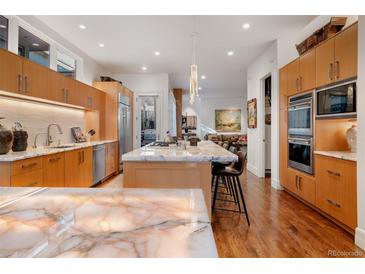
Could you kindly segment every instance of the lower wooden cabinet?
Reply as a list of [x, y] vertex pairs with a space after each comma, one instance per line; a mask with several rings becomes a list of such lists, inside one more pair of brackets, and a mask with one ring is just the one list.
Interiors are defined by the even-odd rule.
[[106, 144], [106, 176], [109, 176], [117, 171], [117, 163], [116, 159], [117, 151], [117, 147], [116, 143], [110, 143]]
[[357, 224], [357, 208], [356, 185], [356, 162], [348, 161], [320, 155], [316, 155], [315, 159], [316, 165], [316, 191], [317, 195], [316, 206], [326, 213], [352, 229], [355, 229]]
[[92, 186], [93, 182], [92, 159], [92, 147], [71, 151], [65, 152], [65, 187], [88, 187]]
[[39, 169], [25, 173], [11, 176], [11, 186], [16, 187], [42, 187], [43, 183], [43, 178], [42, 169]]
[[54, 154], [46, 156], [43, 157], [43, 186], [46, 187], [64, 187], [65, 185], [65, 153], [57, 153], [59, 154]]
[[283, 186], [285, 187], [290, 191], [294, 193], [300, 197], [304, 200], [314, 205], [316, 201], [316, 183], [315, 178], [309, 175], [295, 170], [290, 168], [288, 168], [287, 173], [287, 183]]

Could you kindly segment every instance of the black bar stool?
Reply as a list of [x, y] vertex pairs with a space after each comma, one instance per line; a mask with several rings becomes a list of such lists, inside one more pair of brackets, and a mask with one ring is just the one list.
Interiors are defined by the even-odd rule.
[[[232, 165], [221, 168], [212, 169], [212, 183], [214, 186], [214, 194], [213, 198], [212, 213], [216, 209], [221, 210], [237, 212], [241, 213], [245, 213], [246, 219], [249, 226], [250, 224], [248, 214], [245, 202], [242, 188], [240, 182], [239, 176], [243, 173], [245, 165], [246, 159], [246, 155], [241, 151], [237, 152], [238, 161]], [[238, 207], [238, 211], [234, 210], [219, 208], [215, 208], [216, 201], [218, 200], [217, 196], [218, 192], [219, 182], [219, 177], [224, 185], [224, 186], [233, 197], [235, 203]], [[242, 203], [244, 211], [241, 210], [241, 203]]]

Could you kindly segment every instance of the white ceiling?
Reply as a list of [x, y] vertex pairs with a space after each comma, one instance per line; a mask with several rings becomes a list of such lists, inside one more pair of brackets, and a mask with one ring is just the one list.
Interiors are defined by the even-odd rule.
[[[191, 61], [191, 34], [194, 30], [193, 16], [37, 16], [37, 18], [83, 51], [111, 73], [165, 73], [169, 73], [171, 85], [176, 88], [180, 87], [185, 89], [189, 88], [189, 68]], [[197, 46], [197, 60], [200, 74], [206, 75], [206, 80], [199, 80], [202, 87], [201, 94], [206, 96], [217, 94], [242, 95], [246, 84], [245, 69], [270, 43], [280, 36], [293, 34], [300, 30], [316, 16], [196, 16]], [[245, 30], [241, 26], [246, 22], [250, 23], [251, 29]], [[229, 50], [234, 51], [234, 55], [230, 57], [226, 55]], [[86, 25], [85, 31], [79, 28], [80, 24]], [[144, 65], [149, 69], [145, 72], [140, 69]], [[161, 55], [155, 56], [154, 51], [159, 51]], [[105, 44], [104, 48], [99, 47], [99, 43]]]

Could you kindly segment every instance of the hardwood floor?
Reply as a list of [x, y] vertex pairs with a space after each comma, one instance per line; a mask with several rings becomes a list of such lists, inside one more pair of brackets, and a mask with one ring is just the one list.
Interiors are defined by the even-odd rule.
[[218, 251], [220, 257], [333, 257], [328, 253], [334, 250], [350, 257], [364, 257], [365, 252], [355, 246], [353, 236], [337, 226], [313, 210], [283, 191], [277, 191], [270, 186], [270, 178], [260, 179], [249, 173], [242, 175], [241, 179], [251, 224], [249, 228], [243, 214], [218, 211], [214, 212], [213, 216], [212, 225]]
[[[228, 212], [216, 211], [213, 215], [212, 225], [219, 257], [243, 258], [248, 257], [334, 257], [329, 255], [330, 251], [344, 252], [347, 257], [364, 257], [365, 252], [355, 246], [353, 236], [337, 226], [313, 210], [283, 191], [277, 191], [270, 186], [270, 178], [260, 179], [249, 173], [243, 173], [241, 179], [251, 224], [249, 228], [243, 214]], [[100, 187], [122, 187], [122, 174], [103, 183]], [[361, 253], [360, 256], [354, 252]]]

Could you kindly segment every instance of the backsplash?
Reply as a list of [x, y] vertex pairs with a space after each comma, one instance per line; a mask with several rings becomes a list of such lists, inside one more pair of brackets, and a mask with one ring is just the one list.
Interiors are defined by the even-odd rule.
[[[47, 126], [52, 123], [56, 123], [61, 126], [63, 133], [62, 135], [58, 134], [57, 128], [53, 127], [52, 126], [51, 133], [55, 141], [59, 140], [63, 143], [68, 143], [73, 142], [73, 139], [70, 128], [76, 126], [80, 127], [84, 132], [85, 124], [85, 112], [82, 110], [68, 108], [54, 105], [50, 105], [41, 103], [24, 101], [16, 99], [0, 98], [0, 117], [6, 118], [0, 122], [9, 130], [13, 126], [14, 122], [18, 121], [23, 125], [23, 129], [27, 131], [29, 136], [28, 141], [28, 149], [33, 146], [35, 135], [39, 133], [47, 133]], [[46, 141], [46, 135], [42, 135], [38, 137], [37, 144], [39, 146], [45, 145]]]

